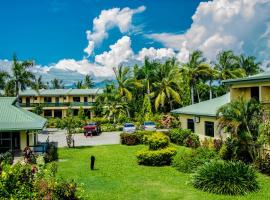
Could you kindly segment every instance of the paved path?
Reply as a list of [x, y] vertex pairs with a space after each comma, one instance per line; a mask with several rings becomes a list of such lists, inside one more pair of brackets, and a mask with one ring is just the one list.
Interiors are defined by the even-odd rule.
[[[117, 131], [119, 132], [110, 132], [100, 133], [102, 134], [98, 136], [88, 137], [86, 138], [82, 133], [78, 134], [74, 134], [75, 146], [93, 146], [111, 144], [119, 144], [120, 142], [120, 136], [119, 136], [121, 132]], [[38, 141], [41, 142], [45, 142], [49, 136], [49, 142], [56, 142], [58, 143], [58, 147], [63, 147], [67, 146], [66, 141], [65, 130], [53, 129], [47, 129], [43, 131], [43, 133], [38, 135]]]

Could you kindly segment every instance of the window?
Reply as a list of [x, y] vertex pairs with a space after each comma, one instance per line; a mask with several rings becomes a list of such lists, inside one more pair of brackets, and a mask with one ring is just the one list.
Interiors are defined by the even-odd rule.
[[84, 97], [84, 102], [88, 102], [88, 97]]
[[52, 110], [44, 110], [44, 117], [52, 117]]
[[47, 103], [51, 103], [52, 102], [52, 98], [50, 97], [44, 97], [44, 102]]
[[73, 102], [80, 102], [80, 97], [73, 97]]
[[214, 122], [205, 121], [205, 135], [207, 136], [214, 137]]
[[187, 128], [193, 132], [194, 134], [195, 130], [194, 123], [193, 119], [187, 119]]
[[79, 116], [78, 115], [79, 110], [78, 109], [74, 109], [73, 112], [74, 117], [75, 116]]
[[259, 101], [259, 87], [251, 87], [251, 98], [255, 99]]
[[57, 118], [62, 118], [62, 110], [54, 110], [54, 117]]
[[34, 97], [35, 102], [37, 99], [37, 97]]

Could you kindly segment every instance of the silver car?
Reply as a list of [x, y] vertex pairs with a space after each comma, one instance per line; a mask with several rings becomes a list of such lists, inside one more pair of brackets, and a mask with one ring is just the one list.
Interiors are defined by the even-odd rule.
[[132, 123], [125, 123], [123, 127], [123, 132], [128, 133], [134, 133], [136, 130], [136, 128], [134, 124]]
[[149, 122], [144, 122], [142, 126], [143, 130], [150, 131], [156, 131], [156, 124], [154, 122], [148, 121]]

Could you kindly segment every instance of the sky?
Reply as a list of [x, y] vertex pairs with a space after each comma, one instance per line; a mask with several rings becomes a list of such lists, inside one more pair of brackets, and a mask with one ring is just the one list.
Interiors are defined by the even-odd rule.
[[113, 68], [121, 64], [130, 65], [142, 63], [145, 57], [155, 60], [163, 60], [170, 57], [176, 57], [179, 62], [186, 62], [190, 53], [197, 49], [201, 50], [209, 60], [215, 60], [216, 54], [221, 51], [231, 49], [236, 53], [256, 56], [260, 62], [266, 63], [270, 61], [270, 0], [216, 0], [210, 1], [188, 0], [142, 0], [138, 1], [132, 0], [32, 0], [25, 1], [16, 0], [2, 0], [0, 4], [0, 70], [10, 70], [12, 56], [15, 52], [20, 60], [30, 59], [35, 61], [34, 72], [38, 75], [42, 75], [45, 81], [55, 78], [62, 79], [66, 82], [75, 82], [81, 79], [87, 74], [93, 75], [97, 81], [113, 77]]

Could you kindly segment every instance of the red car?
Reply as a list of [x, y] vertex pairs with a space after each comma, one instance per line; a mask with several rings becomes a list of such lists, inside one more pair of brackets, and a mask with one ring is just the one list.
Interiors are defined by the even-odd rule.
[[101, 128], [99, 124], [100, 123], [95, 122], [91, 122], [89, 123], [83, 127], [84, 129], [84, 134], [87, 138], [87, 136], [98, 135], [101, 133]]

